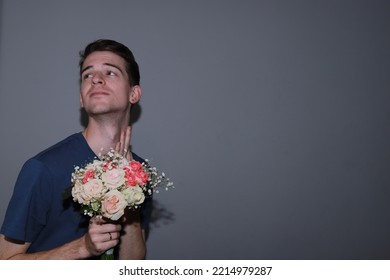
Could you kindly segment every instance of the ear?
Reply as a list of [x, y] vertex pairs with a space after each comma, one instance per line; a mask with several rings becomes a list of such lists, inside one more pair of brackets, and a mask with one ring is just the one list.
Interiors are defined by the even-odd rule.
[[132, 104], [134, 104], [138, 102], [141, 98], [142, 93], [141, 89], [142, 88], [138, 85], [131, 87], [131, 91], [129, 97], [129, 102]]
[[81, 108], [84, 108], [84, 106], [81, 94], [80, 92], [80, 104]]

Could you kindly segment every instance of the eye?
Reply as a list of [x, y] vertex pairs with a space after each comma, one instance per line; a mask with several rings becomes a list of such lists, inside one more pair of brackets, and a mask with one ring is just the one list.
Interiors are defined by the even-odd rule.
[[108, 76], [116, 76], [116, 73], [114, 71], [108, 70], [107, 73]]
[[84, 80], [88, 79], [92, 77], [92, 74], [91, 73], [87, 73], [83, 75], [83, 80]]

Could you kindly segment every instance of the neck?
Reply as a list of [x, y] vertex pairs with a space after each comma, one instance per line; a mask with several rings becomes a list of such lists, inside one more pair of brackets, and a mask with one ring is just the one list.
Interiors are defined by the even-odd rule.
[[129, 124], [129, 117], [125, 117], [120, 119], [116, 119], [106, 120], [98, 119], [92, 116], [89, 117], [88, 125], [84, 131], [83, 134], [88, 144], [97, 156], [103, 148], [103, 151], [107, 151], [111, 148], [115, 149], [116, 145], [120, 140], [121, 132], [125, 130]]

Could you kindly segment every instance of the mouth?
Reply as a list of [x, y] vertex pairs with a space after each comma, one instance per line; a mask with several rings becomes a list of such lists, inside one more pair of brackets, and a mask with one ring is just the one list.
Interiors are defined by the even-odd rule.
[[95, 92], [91, 92], [89, 95], [90, 98], [95, 97], [105, 96], [110, 95], [106, 92], [100, 91], [93, 91]]

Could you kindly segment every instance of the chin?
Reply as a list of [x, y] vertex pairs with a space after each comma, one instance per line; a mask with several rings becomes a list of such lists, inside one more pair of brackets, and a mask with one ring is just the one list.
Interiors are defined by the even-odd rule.
[[96, 102], [90, 102], [86, 107], [85, 105], [85, 110], [88, 112], [94, 113], [107, 111], [110, 110], [111, 106], [106, 102], [100, 102], [102, 101]]

